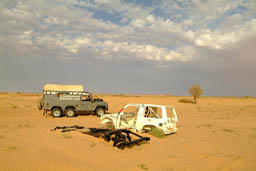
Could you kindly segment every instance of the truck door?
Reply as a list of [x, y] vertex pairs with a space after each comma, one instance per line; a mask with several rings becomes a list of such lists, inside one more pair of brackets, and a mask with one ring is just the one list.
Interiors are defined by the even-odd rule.
[[92, 107], [92, 103], [89, 95], [82, 95], [81, 98], [81, 105], [78, 110], [85, 111], [92, 111], [93, 110]]

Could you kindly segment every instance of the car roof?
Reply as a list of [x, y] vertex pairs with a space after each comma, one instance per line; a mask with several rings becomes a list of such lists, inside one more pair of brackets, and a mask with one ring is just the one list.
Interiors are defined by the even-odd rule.
[[125, 106], [131, 106], [144, 107], [173, 107], [171, 106], [160, 105], [152, 104], [128, 104]]

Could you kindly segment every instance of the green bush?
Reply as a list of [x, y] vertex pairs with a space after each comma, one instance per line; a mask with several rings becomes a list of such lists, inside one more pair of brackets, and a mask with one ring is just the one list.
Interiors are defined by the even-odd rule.
[[234, 131], [230, 129], [222, 129], [222, 131], [233, 133]]
[[161, 138], [165, 137], [165, 134], [163, 130], [159, 128], [154, 127], [150, 130], [152, 131], [147, 132], [150, 134], [156, 137]]
[[147, 166], [146, 165], [142, 163], [143, 164], [139, 164], [136, 166], [142, 170], [148, 170]]
[[71, 139], [73, 137], [71, 135], [63, 133], [62, 136], [63, 138], [67, 139]]

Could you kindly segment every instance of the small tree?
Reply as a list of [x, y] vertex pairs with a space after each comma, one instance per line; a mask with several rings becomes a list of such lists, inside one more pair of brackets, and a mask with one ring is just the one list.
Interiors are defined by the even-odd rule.
[[189, 93], [193, 96], [195, 104], [197, 104], [197, 100], [203, 92], [203, 91], [199, 85], [194, 85], [189, 89]]

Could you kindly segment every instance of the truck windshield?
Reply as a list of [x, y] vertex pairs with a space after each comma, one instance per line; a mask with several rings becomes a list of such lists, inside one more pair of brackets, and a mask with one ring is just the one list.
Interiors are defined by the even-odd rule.
[[82, 95], [81, 98], [82, 101], [89, 101], [90, 100], [90, 96], [86, 95]]

